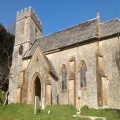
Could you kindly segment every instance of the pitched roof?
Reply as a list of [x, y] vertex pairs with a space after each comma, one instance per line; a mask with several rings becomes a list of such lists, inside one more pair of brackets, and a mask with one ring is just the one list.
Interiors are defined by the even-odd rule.
[[[42, 51], [45, 52], [46, 52], [62, 48], [75, 44], [87, 41], [89, 40], [89, 41], [96, 37], [96, 25], [97, 20], [96, 18], [88, 21], [74, 26], [54, 33], [47, 36], [45, 36], [36, 40], [35, 41], [33, 45], [30, 50], [28, 50], [24, 56], [25, 57], [32, 56], [35, 48], [36, 44], [39, 44]], [[110, 21], [103, 23], [100, 24], [100, 36], [101, 38], [106, 37], [112, 35], [113, 35], [120, 32], [120, 20], [116, 18]]]
[[75, 43], [81, 42], [91, 38], [95, 37], [96, 25], [96, 19], [92, 19], [92, 20], [79, 24], [69, 28], [63, 30], [50, 35], [44, 37], [38, 40], [42, 49], [44, 52], [49, 51], [63, 47], [65, 47]]
[[100, 29], [100, 36], [101, 38], [105, 37], [119, 33], [120, 33], [120, 19], [118, 18], [112, 20], [102, 23], [101, 22]]

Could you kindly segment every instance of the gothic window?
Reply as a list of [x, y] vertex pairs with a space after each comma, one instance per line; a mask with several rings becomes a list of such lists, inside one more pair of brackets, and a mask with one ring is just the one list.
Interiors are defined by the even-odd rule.
[[62, 79], [62, 87], [63, 91], [65, 89], [67, 89], [67, 70], [65, 64], [63, 64], [62, 67], [61, 71]]
[[86, 87], [86, 73], [87, 69], [86, 64], [84, 60], [81, 60], [79, 68], [80, 78], [80, 86], [82, 87]]

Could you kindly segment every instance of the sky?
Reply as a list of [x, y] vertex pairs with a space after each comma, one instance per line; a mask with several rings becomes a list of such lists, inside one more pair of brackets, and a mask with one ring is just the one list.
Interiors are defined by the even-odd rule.
[[16, 19], [16, 15], [17, 11], [21, 11], [20, 10], [30, 6], [32, 6], [32, 7], [39, 18], [41, 20], [43, 29], [43, 35], [47, 35], [61, 30], [71, 26], [73, 26], [82, 22], [83, 22], [87, 21], [96, 17], [97, 8], [99, 11], [101, 23], [115, 18], [120, 18], [120, 0], [0, 0], [0, 23], [4, 24], [6, 26], [8, 25]]

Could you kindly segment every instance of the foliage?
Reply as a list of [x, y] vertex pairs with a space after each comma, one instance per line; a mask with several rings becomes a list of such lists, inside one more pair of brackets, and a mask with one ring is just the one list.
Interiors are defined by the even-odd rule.
[[7, 24], [6, 29], [10, 34], [15, 35], [16, 22], [15, 20], [13, 21], [8, 25]]
[[7, 91], [8, 87], [9, 74], [11, 65], [12, 63], [12, 56], [14, 41], [14, 37], [15, 39], [14, 35], [12, 35], [6, 31], [6, 30], [3, 25], [0, 24], [0, 88], [4, 90], [5, 91]]

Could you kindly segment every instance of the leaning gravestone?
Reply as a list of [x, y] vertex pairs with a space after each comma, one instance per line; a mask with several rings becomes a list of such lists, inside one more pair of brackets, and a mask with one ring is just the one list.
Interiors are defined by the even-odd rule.
[[40, 110], [40, 106], [39, 97], [37, 96], [35, 96], [35, 100], [34, 107], [34, 114], [35, 114]]
[[5, 98], [4, 105], [8, 104], [8, 99], [9, 91], [7, 91], [5, 95]]

